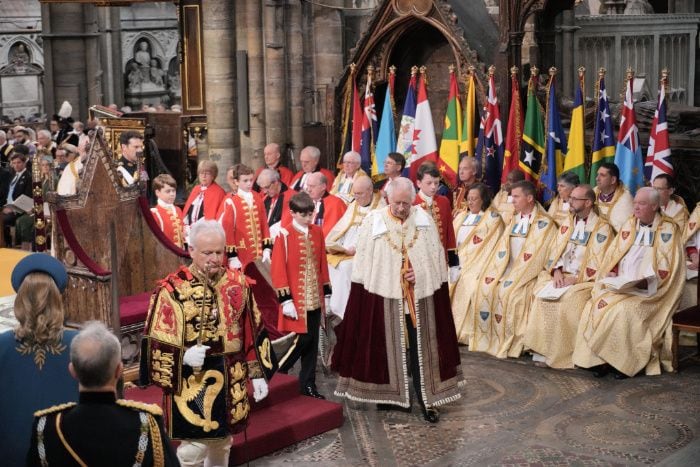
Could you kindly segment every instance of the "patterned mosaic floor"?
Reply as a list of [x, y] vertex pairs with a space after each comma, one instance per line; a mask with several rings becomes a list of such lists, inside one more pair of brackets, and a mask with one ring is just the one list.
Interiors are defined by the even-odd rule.
[[[558, 371], [537, 367], [528, 359], [502, 361], [462, 350], [463, 369], [468, 381], [466, 392], [461, 400], [441, 409], [441, 423], [431, 425], [423, 421], [415, 404], [412, 413], [378, 412], [374, 406], [345, 401], [345, 423], [341, 428], [310, 439], [256, 461], [252, 465], [336, 466], [451, 465], [563, 466], [626, 465], [696, 465], [700, 455], [700, 441], [696, 436], [700, 431], [700, 359], [692, 356], [684, 361], [681, 373], [650, 377], [640, 377], [619, 381], [612, 378], [597, 379], [585, 370]], [[322, 393], [331, 398], [336, 379], [319, 375], [318, 385]], [[684, 348], [685, 355], [694, 349]]]

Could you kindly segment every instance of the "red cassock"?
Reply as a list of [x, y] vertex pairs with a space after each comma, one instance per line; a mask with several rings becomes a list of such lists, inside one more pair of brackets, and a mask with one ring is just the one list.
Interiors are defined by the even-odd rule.
[[449, 260], [449, 251], [456, 252], [456, 238], [452, 221], [452, 212], [449, 200], [445, 196], [439, 195], [434, 195], [432, 205], [428, 206], [425, 200], [421, 196], [419, 191], [414, 201], [414, 205], [420, 205], [434, 220], [438, 229], [441, 241], [445, 250], [446, 256]]
[[[314, 216], [312, 223], [321, 227], [325, 239], [325, 237], [345, 213], [347, 206], [343, 200], [336, 196], [326, 193], [321, 200], [322, 205]], [[292, 217], [289, 209], [283, 210], [282, 219], [282, 226], [291, 223]]]
[[[214, 182], [206, 188], [203, 193], [203, 200], [199, 218], [203, 217], [208, 220], [216, 220], [219, 208], [226, 194], [223, 188], [215, 182]], [[192, 190], [187, 200], [183, 209], [183, 213], [185, 216], [189, 216], [189, 211], [193, 203], [202, 192], [202, 189], [201, 185], [196, 185]], [[199, 219], [189, 219], [191, 225]]]
[[228, 257], [238, 256], [243, 267], [261, 257], [263, 248], [271, 248], [270, 233], [262, 197], [257, 192], [251, 192], [253, 201], [252, 207], [238, 194], [227, 194], [221, 205], [217, 217], [224, 229], [226, 236], [226, 249]]
[[158, 204], [155, 207], [151, 208], [151, 212], [155, 220], [165, 235], [167, 237], [176, 245], [182, 249], [184, 245], [183, 214], [179, 207], [173, 206], [171, 210]]
[[[274, 169], [279, 173], [281, 182], [288, 186], [289, 186], [295, 174], [288, 168], [281, 165], [279, 165]], [[257, 182], [258, 177], [264, 168], [269, 168], [264, 166], [257, 169], [254, 176]]]
[[[302, 187], [300, 186], [296, 186], [297, 182], [303, 177], [304, 171], [300, 169], [294, 176], [288, 185], [290, 189], [291, 188], [297, 191], [301, 191]], [[330, 171], [326, 169], [322, 168], [318, 168], [313, 172], [320, 172], [326, 177], [327, 181], [327, 186], [329, 190], [335, 178], [334, 174]]]
[[290, 222], [282, 228], [273, 248], [271, 270], [272, 281], [280, 303], [285, 303], [289, 298], [293, 300], [298, 316], [297, 320], [285, 317], [280, 308], [278, 326], [278, 330], [302, 333], [307, 333], [306, 312], [324, 307], [324, 295], [330, 295], [330, 282], [322, 230], [316, 225], [309, 225], [308, 236], [296, 229]]

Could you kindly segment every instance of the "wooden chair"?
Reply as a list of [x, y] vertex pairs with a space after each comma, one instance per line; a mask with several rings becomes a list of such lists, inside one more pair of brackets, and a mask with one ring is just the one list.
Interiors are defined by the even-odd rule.
[[673, 368], [677, 373], [679, 370], [679, 358], [678, 351], [680, 335], [681, 331], [696, 333], [698, 352], [700, 356], [700, 277], [696, 290], [697, 296], [696, 305], [684, 309], [679, 311], [673, 315], [672, 334], [672, 348]]

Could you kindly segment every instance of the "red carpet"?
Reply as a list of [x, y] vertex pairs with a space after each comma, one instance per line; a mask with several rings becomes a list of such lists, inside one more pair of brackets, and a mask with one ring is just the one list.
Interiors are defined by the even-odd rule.
[[[269, 396], [259, 403], [252, 402], [253, 406], [247, 429], [247, 440], [245, 444], [243, 433], [235, 435], [234, 439], [230, 465], [237, 465], [261, 457], [305, 439], [341, 426], [343, 422], [342, 405], [333, 402], [315, 399], [299, 395], [297, 377], [276, 373], [271, 382]], [[162, 395], [160, 388], [151, 386], [145, 389], [131, 388], [125, 391], [125, 398], [161, 405]], [[249, 398], [253, 401], [251, 389], [249, 387]]]

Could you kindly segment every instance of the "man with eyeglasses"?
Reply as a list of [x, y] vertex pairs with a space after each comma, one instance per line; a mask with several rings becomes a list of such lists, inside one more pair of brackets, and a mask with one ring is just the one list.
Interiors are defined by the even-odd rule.
[[267, 222], [270, 229], [271, 238], [274, 239], [279, 231], [283, 214], [288, 208], [289, 198], [296, 193], [280, 180], [280, 174], [275, 170], [267, 168], [261, 171], [256, 179], [261, 193], [264, 197], [263, 202], [265, 209]]
[[595, 192], [590, 185], [580, 185], [572, 189], [567, 198], [571, 213], [561, 224], [549, 249], [549, 256], [534, 288], [535, 298], [529, 313], [527, 329], [525, 335], [525, 347], [534, 351], [533, 360], [543, 362], [551, 368], [574, 368], [572, 358], [577, 330], [583, 308], [591, 296], [591, 290], [606, 258], [607, 249], [614, 237], [614, 230], [607, 220], [597, 215], [594, 208], [595, 200]]
[[410, 410], [412, 404], [408, 378], [409, 368], [417, 401], [426, 422], [435, 423], [440, 419], [437, 407], [458, 399], [463, 380], [456, 334], [450, 307], [445, 255], [440, 254], [440, 238], [432, 218], [421, 207], [413, 205], [416, 195], [413, 183], [407, 178], [400, 177], [393, 180], [388, 189], [389, 206], [369, 213], [359, 230], [352, 275], [352, 284], [343, 322], [335, 328], [338, 338], [332, 359], [332, 369], [340, 374], [335, 395], [353, 400], [376, 403], [380, 410]]
[[[330, 194], [327, 190], [328, 180], [323, 173], [315, 172], [310, 174], [307, 180], [305, 188], [305, 192], [309, 194], [314, 203], [314, 209], [311, 223], [320, 226], [323, 232], [325, 238], [347, 209], [345, 202], [338, 197]], [[291, 213], [288, 209], [282, 216], [282, 226], [292, 221]]]
[[295, 174], [289, 185], [295, 191], [304, 191], [309, 178], [313, 173], [321, 173], [325, 176], [326, 180], [331, 180], [335, 177], [332, 172], [324, 168], [320, 168], [320, 160], [321, 152], [316, 146], [305, 146], [302, 150], [299, 156], [299, 159], [302, 169]]
[[361, 156], [357, 152], [349, 151], [343, 155], [342, 169], [336, 177], [331, 188], [330, 193], [340, 198], [349, 205], [353, 200], [352, 189], [354, 181], [359, 177], [367, 175], [365, 171], [360, 168], [361, 160]]
[[652, 182], [652, 187], [657, 190], [659, 194], [662, 212], [667, 216], [673, 219], [679, 226], [681, 231], [685, 229], [688, 222], [689, 213], [684, 201], [681, 197], [675, 194], [675, 181], [670, 175], [663, 173], [656, 176]]
[[375, 190], [380, 192], [387, 201], [387, 190], [392, 181], [402, 176], [402, 173], [405, 167], [406, 162], [403, 154], [395, 152], [391, 152], [386, 157], [383, 168], [385, 177], [385, 179], [375, 183], [374, 188]]

